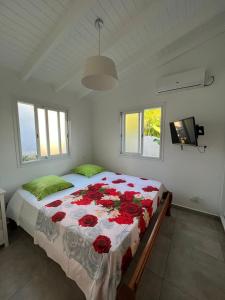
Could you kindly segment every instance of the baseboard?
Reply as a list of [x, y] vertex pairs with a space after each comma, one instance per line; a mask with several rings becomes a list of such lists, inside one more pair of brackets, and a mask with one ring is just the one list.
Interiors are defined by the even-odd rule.
[[190, 210], [198, 214], [202, 214], [206, 215], [211, 216], [218, 219], [219, 217], [220, 216], [211, 213], [200, 210], [185, 206], [173, 203], [172, 202], [172, 206], [173, 206], [187, 210]]
[[220, 215], [222, 216], [220, 216], [222, 224], [224, 228], [225, 231], [225, 216]]

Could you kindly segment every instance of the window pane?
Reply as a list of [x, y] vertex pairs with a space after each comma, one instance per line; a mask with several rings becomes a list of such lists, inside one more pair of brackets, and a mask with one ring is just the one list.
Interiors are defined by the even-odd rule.
[[34, 110], [34, 106], [29, 104], [21, 103], [19, 101], [18, 106], [18, 113], [19, 121], [20, 137], [21, 145], [22, 157], [22, 161], [29, 161], [36, 160], [37, 158], [37, 153], [36, 134], [35, 123]]
[[139, 151], [139, 131], [140, 133], [139, 124], [139, 113], [128, 113], [130, 114], [125, 114], [125, 152], [138, 153]]
[[160, 156], [160, 141], [161, 121], [161, 108], [156, 108], [152, 109], [148, 109], [144, 110], [144, 126], [143, 147], [143, 156], [146, 156], [159, 158]]
[[49, 135], [50, 153], [52, 155], [56, 155], [60, 154], [59, 145], [59, 138], [58, 121], [58, 114], [56, 111], [48, 110], [48, 119]]
[[61, 145], [62, 153], [65, 154], [67, 153], [67, 149], [66, 136], [66, 116], [65, 112], [60, 112], [60, 129], [61, 133], [60, 131], [61, 137]]
[[46, 120], [45, 109], [40, 109], [39, 107], [37, 111], [38, 113], [38, 122], [39, 132], [40, 150], [40, 155], [43, 156], [48, 156], [47, 141], [46, 123]]

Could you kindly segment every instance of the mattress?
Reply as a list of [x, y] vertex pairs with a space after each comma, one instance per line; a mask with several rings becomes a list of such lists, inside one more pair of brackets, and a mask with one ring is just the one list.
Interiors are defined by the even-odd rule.
[[[39, 201], [37, 199], [34, 195], [24, 189], [20, 188], [16, 191], [10, 200], [8, 204], [6, 213], [7, 217], [15, 221], [17, 225], [24, 229], [25, 231], [33, 237], [37, 218], [40, 208], [51, 202], [55, 200], [60, 199], [80, 189], [85, 187], [90, 184], [98, 183], [102, 178], [113, 179], [119, 177], [120, 173], [108, 172], [102, 172], [96, 175], [95, 175], [90, 178], [81, 175], [75, 174], [68, 174], [61, 177], [67, 181], [72, 183], [74, 187], [52, 194]], [[129, 183], [140, 186], [152, 185], [156, 186], [159, 190], [159, 197], [165, 189], [162, 183], [156, 180], [146, 180], [143, 178], [141, 185], [138, 177], [121, 174], [125, 180]], [[126, 185], [126, 190], [133, 190], [133, 188]], [[156, 209], [157, 206], [154, 202], [153, 213]]]
[[38, 213], [39, 209], [43, 206], [57, 199], [59, 199], [74, 192], [75, 191], [87, 185], [92, 181], [86, 177], [76, 174], [68, 174], [61, 177], [67, 181], [73, 183], [74, 187], [52, 194], [39, 201], [37, 199], [34, 195], [24, 189], [20, 188], [16, 191], [10, 200], [8, 204], [6, 213], [7, 217], [15, 221], [17, 225], [21, 227], [29, 234], [33, 237]]
[[7, 209], [7, 216], [13, 220], [34, 238], [34, 242], [46, 251], [47, 255], [59, 264], [67, 276], [76, 282], [84, 293], [87, 300], [115, 300], [118, 286], [122, 275], [137, 250], [140, 240], [146, 229], [153, 214], [156, 210], [165, 187], [161, 182], [144, 178], [140, 178], [123, 174], [110, 172], [102, 172], [90, 178], [74, 174], [63, 175], [62, 178], [72, 183], [74, 187], [53, 194], [39, 201], [30, 193], [22, 189], [17, 190], [9, 202]]

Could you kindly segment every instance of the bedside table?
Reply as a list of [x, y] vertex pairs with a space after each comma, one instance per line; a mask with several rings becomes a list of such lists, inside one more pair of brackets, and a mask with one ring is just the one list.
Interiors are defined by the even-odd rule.
[[5, 208], [5, 203], [4, 199], [5, 191], [1, 189], [0, 190], [0, 245], [4, 244], [7, 248], [8, 244], [8, 235], [6, 219]]

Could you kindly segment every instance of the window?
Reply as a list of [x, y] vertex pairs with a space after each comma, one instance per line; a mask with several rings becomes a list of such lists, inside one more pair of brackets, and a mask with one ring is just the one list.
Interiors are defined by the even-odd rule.
[[161, 158], [161, 138], [162, 116], [162, 107], [151, 108], [145, 109], [141, 111], [131, 112], [125, 112], [121, 113], [121, 153], [130, 155], [129, 154], [137, 156], [144, 157]]
[[69, 146], [68, 137], [68, 122], [67, 113], [64, 111], [55, 110], [37, 106], [32, 104], [21, 102], [17, 102], [18, 119], [19, 131], [19, 139], [21, 159], [22, 163], [57, 157], [68, 154], [68, 144]]

